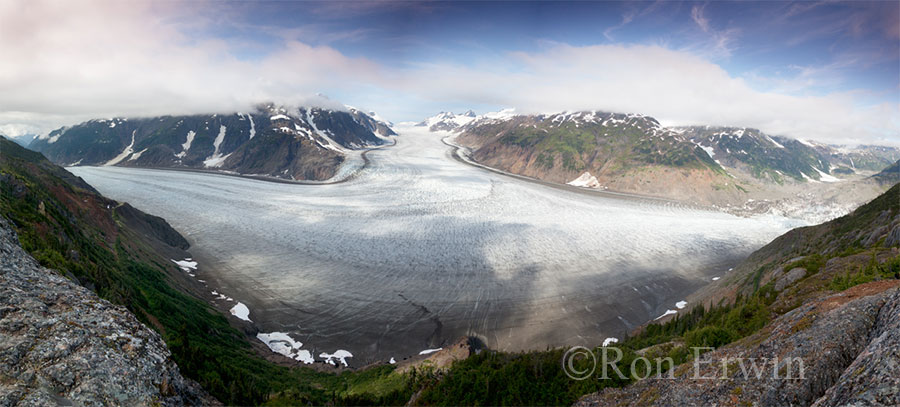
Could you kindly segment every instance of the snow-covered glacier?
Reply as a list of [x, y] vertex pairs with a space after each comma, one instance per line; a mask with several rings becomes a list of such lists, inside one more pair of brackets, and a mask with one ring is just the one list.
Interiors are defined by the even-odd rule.
[[327, 185], [282, 184], [213, 174], [115, 167], [73, 167], [69, 169], [106, 195], [165, 218], [191, 241], [193, 255], [212, 272], [202, 276], [212, 286], [247, 305], [260, 332], [287, 333], [313, 354], [345, 349], [354, 355], [353, 366], [418, 353], [421, 349], [438, 348], [463, 335], [479, 336], [489, 347], [508, 350], [543, 349], [549, 345], [598, 345], [609, 337], [622, 337], [635, 327], [662, 314], [696, 288], [797, 223], [783, 218], [742, 218], [665, 201], [547, 185], [497, 173], [460, 162], [441, 140], [446, 134], [428, 132], [427, 128], [400, 128], [396, 146], [369, 152], [370, 165], [346, 182]]

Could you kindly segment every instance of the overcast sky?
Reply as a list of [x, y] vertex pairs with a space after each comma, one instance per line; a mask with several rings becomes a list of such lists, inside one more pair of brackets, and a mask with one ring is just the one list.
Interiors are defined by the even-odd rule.
[[841, 144], [874, 143], [900, 145], [900, 2], [821, 2], [656, 2], [652, 3], [586, 2], [321, 2], [111, 2], [0, 0], [0, 132], [15, 136], [27, 132], [42, 133], [91, 118], [242, 111], [263, 100], [295, 105], [344, 103], [372, 111], [392, 121], [417, 121], [439, 112], [473, 109], [480, 113], [512, 107], [523, 113], [591, 109], [648, 114], [668, 125], [703, 124], [757, 127], [770, 133]]

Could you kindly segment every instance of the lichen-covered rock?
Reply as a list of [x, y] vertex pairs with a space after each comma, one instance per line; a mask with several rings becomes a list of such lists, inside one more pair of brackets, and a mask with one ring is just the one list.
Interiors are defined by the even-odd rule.
[[182, 377], [160, 335], [142, 324], [126, 309], [99, 298], [93, 292], [70, 281], [54, 271], [42, 267], [19, 246], [17, 238], [5, 219], [0, 216], [0, 406], [23, 405], [130, 405], [205, 405], [218, 403], [194, 382]]
[[884, 247], [889, 247], [893, 246], [900, 245], [900, 225], [898, 225], [893, 227], [893, 228], [886, 238], [884, 243]]
[[784, 275], [777, 279], [774, 287], [776, 291], [781, 291], [788, 286], [804, 277], [808, 271], [804, 268], [797, 267], [792, 269]]
[[897, 288], [897, 281], [889, 280], [860, 285], [843, 292], [815, 300], [781, 316], [761, 331], [745, 339], [701, 356], [696, 369], [693, 361], [674, 368], [674, 378], [662, 377], [645, 379], [621, 389], [610, 389], [584, 397], [575, 405], [584, 406], [629, 405], [682, 406], [737, 406], [748, 405], [771, 406], [803, 406], [818, 402], [820, 406], [851, 405], [898, 405], [898, 388], [900, 381], [900, 292]]
[[878, 316], [875, 329], [871, 334], [869, 344], [844, 371], [838, 380], [836, 385], [831, 388], [813, 405], [817, 407], [834, 406], [871, 406], [876, 405], [895, 406], [900, 405], [900, 295], [894, 295], [888, 303], [882, 307]]

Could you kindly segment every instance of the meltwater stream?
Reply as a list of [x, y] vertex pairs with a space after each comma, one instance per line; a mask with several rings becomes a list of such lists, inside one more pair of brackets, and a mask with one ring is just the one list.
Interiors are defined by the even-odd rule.
[[747, 219], [662, 201], [583, 192], [567, 187], [551, 187], [499, 174], [456, 161], [441, 135], [419, 128], [400, 128], [396, 146], [369, 152], [370, 165], [348, 182], [329, 185], [292, 185], [211, 174], [112, 167], [74, 167], [69, 169], [108, 196], [165, 218], [190, 240], [204, 277], [214, 289], [249, 306], [250, 318], [262, 332], [285, 332], [313, 355], [343, 349], [355, 355], [347, 361], [354, 366], [417, 354], [421, 350], [443, 346], [463, 335], [479, 336], [490, 348], [506, 350], [543, 349], [548, 346], [597, 345], [607, 337], [621, 337], [633, 328], [675, 307], [675, 303], [752, 251], [799, 223], [780, 218]]

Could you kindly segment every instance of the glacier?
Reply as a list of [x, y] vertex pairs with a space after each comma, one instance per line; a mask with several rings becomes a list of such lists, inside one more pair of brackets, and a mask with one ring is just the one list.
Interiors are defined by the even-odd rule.
[[318, 185], [276, 183], [215, 174], [120, 167], [72, 167], [68, 169], [108, 196], [165, 218], [190, 241], [193, 258], [206, 266], [200, 276], [211, 287], [241, 300], [260, 332], [279, 332], [299, 340], [311, 354], [336, 349], [346, 350], [359, 365], [446, 346], [462, 335], [478, 337], [489, 347], [502, 350], [544, 349], [548, 346], [597, 345], [612, 337], [624, 337], [634, 328], [664, 313], [678, 312], [667, 308], [726, 271], [755, 249], [803, 222], [776, 216], [745, 218], [668, 201], [538, 182], [467, 164], [441, 139], [450, 135], [420, 127], [397, 127], [396, 145], [367, 152], [368, 165], [342, 183]]

